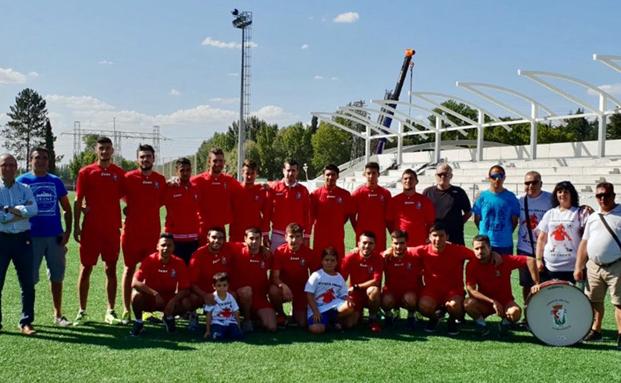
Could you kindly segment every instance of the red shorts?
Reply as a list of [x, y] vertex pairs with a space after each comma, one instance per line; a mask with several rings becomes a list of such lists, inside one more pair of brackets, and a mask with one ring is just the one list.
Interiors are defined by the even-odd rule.
[[102, 229], [85, 226], [82, 231], [79, 250], [80, 256], [80, 261], [83, 266], [96, 266], [100, 254], [103, 261], [107, 263], [118, 261], [120, 246], [119, 228], [112, 228]]
[[121, 243], [125, 265], [129, 267], [134, 267], [145, 258], [156, 251], [157, 251], [157, 246], [159, 235], [151, 238], [143, 237], [144, 236], [139, 237], [131, 236], [123, 234], [121, 237]]
[[348, 295], [348, 299], [354, 308], [354, 309], [358, 311], [362, 311], [366, 307], [368, 307], [369, 299], [367, 294], [364, 289], [354, 290], [350, 291]]
[[300, 291], [293, 291], [292, 308], [294, 313], [300, 311], [304, 311], [306, 314], [307, 310], [307, 307], [308, 303], [306, 293], [302, 290]]
[[408, 293], [414, 293], [418, 297], [420, 293], [421, 288], [406, 288], [391, 286], [384, 286], [382, 289], [382, 296], [387, 295], [391, 295], [394, 299], [397, 305], [400, 306], [403, 304], [403, 297]]
[[158, 306], [156, 303], [156, 297], [150, 294], [144, 294], [144, 299], [145, 305], [143, 311], [151, 312], [156, 311], [162, 311], [169, 302], [174, 298], [176, 294], [172, 293], [165, 293], [160, 295], [164, 302], [163, 306]]
[[456, 296], [464, 297], [465, 295], [463, 288], [454, 287], [442, 288], [430, 286], [425, 286], [422, 291], [420, 297], [429, 297], [435, 300], [436, 304], [439, 305], [449, 301], [452, 298]]

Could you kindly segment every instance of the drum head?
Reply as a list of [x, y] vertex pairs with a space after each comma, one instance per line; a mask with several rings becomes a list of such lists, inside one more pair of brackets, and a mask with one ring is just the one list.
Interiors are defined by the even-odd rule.
[[559, 281], [542, 284], [541, 290], [529, 298], [526, 313], [526, 317], [530, 330], [538, 339], [547, 344], [555, 346], [566, 346], [574, 344], [582, 340], [590, 330], [593, 319], [593, 312], [588, 298], [578, 289], [567, 282]]

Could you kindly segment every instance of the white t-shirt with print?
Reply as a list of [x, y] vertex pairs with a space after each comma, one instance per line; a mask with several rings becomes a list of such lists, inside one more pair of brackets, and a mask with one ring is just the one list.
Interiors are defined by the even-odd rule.
[[586, 219], [582, 216], [582, 212], [578, 207], [574, 207], [561, 211], [558, 206], [545, 213], [537, 228], [541, 232], [547, 233], [547, 242], [544, 248], [544, 262], [547, 269], [554, 272], [566, 272], [573, 271], [575, 265], [578, 246], [582, 238], [582, 232]]
[[[582, 239], [587, 240], [587, 251], [589, 259], [599, 264], [604, 264], [614, 262], [621, 257], [621, 250], [612, 236], [601, 221], [599, 216], [600, 211], [589, 216]], [[621, 203], [606, 214], [604, 214], [604, 218], [617, 237], [621, 239]]]
[[[348, 293], [348, 289], [345, 281], [340, 273], [336, 273], [335, 275], [328, 275], [323, 269], [319, 269], [311, 274], [305, 286], [305, 292], [313, 294], [318, 308], [321, 313], [328, 311], [339, 306], [346, 301]], [[308, 316], [314, 315], [309, 305], [307, 312]]]
[[522, 195], [519, 199], [520, 207], [520, 213], [518, 231], [518, 240], [517, 245], [518, 253], [523, 254], [529, 254], [534, 255], [533, 250], [536, 246], [537, 238], [539, 234], [537, 227], [543, 216], [546, 212], [552, 208], [551, 193], [543, 191], [535, 198], [528, 197], [528, 207], [533, 241], [535, 242], [532, 247], [529, 235], [527, 229], [527, 225], [524, 200], [525, 202], [526, 195]]
[[212, 320], [211, 324], [215, 324], [225, 326], [232, 324], [237, 324], [236, 316], [235, 313], [239, 311], [239, 307], [234, 297], [229, 292], [223, 301], [214, 290], [213, 294], [215, 301], [215, 305], [204, 305], [205, 313], [209, 312], [212, 316]]

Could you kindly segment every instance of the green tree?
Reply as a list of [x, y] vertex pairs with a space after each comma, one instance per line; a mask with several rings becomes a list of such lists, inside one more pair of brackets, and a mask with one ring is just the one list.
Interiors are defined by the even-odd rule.
[[313, 151], [311, 140], [312, 135], [311, 131], [300, 122], [299, 122], [280, 130], [274, 143], [275, 148], [278, 155], [279, 163], [282, 164], [285, 160], [290, 159], [297, 160], [302, 166], [305, 162], [309, 166], [308, 173], [309, 178], [313, 177], [315, 171], [311, 163]]
[[312, 137], [313, 158], [311, 162], [314, 169], [320, 170], [326, 165], [332, 163], [339, 165], [350, 160], [349, 156], [351, 151], [352, 139], [352, 135], [343, 130], [323, 122], [321, 122], [316, 132]]
[[52, 126], [49, 119], [46, 121], [44, 134], [45, 140], [45, 147], [48, 151], [49, 155], [49, 172], [57, 175], [56, 163], [62, 160], [63, 156], [56, 156], [55, 148], [54, 146], [57, 138], [58, 137], [54, 136]]
[[606, 135], [607, 139], [621, 139], [621, 113], [616, 113], [608, 117], [607, 128], [607, 133]]
[[45, 142], [45, 125], [48, 120], [47, 116], [46, 101], [35, 91], [27, 87], [19, 93], [15, 99], [15, 104], [10, 107], [10, 112], [7, 114], [10, 119], [1, 133], [5, 139], [4, 146], [14, 154], [17, 160], [24, 160], [26, 170], [30, 169], [28, 159], [31, 148], [41, 145]]

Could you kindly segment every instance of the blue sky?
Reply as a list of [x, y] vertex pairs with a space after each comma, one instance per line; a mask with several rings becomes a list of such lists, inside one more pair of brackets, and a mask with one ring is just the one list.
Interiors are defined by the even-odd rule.
[[[46, 97], [60, 152], [71, 155], [72, 137], [59, 135], [72, 130], [74, 120], [80, 120], [84, 129], [110, 129], [115, 116], [118, 129], [150, 132], [153, 125], [160, 125], [163, 135], [174, 140], [163, 143], [161, 156], [166, 158], [193, 153], [202, 140], [225, 128], [238, 117], [240, 44], [241, 32], [231, 26], [233, 7], [254, 12], [252, 63], [251, 112], [267, 120], [282, 125], [298, 121], [309, 122], [313, 111], [332, 111], [351, 100], [381, 98], [385, 90], [394, 87], [406, 47], [415, 49], [414, 89], [455, 94], [485, 105], [483, 101], [455, 87], [455, 80], [495, 83], [525, 92], [562, 114], [577, 107], [516, 74], [517, 68], [554, 71], [582, 78], [621, 96], [621, 75], [592, 60], [592, 53], [621, 55], [619, 43], [621, 2], [617, 1], [368, 1], [145, 1], [0, 1], [0, 123], [6, 122], [6, 113], [20, 89], [30, 86]], [[124, 142], [123, 154], [131, 157], [137, 141]], [[596, 99], [581, 88], [567, 88], [596, 104]], [[527, 106], [515, 101], [515, 105], [527, 111]]]

